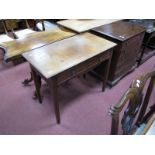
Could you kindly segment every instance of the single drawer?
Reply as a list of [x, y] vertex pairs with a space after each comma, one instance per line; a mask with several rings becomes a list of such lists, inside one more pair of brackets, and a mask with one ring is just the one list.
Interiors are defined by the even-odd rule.
[[139, 35], [133, 38], [132, 38], [126, 42], [123, 43], [121, 49], [120, 47], [121, 52], [120, 50], [120, 57], [119, 55], [117, 66], [123, 65], [123, 64], [127, 62], [128, 59], [134, 59], [135, 62], [137, 57], [138, 57], [138, 53], [140, 52], [140, 48], [142, 44], [142, 40], [143, 40], [144, 35], [143, 33]]
[[91, 70], [96, 67], [96, 66], [100, 64], [104, 61], [108, 59], [111, 59], [112, 53], [112, 51], [111, 50], [104, 52], [104, 53], [94, 57], [90, 59], [85, 62], [80, 64], [77, 66], [76, 67], [76, 72], [77, 74], [87, 72]]
[[62, 83], [67, 80], [85, 72], [89, 71], [101, 63], [105, 60], [109, 58], [110, 59], [112, 55], [112, 51], [111, 50], [107, 50], [109, 51], [103, 52], [103, 53], [96, 56], [87, 60], [86, 61], [79, 64], [59, 74], [57, 78], [58, 82], [58, 84]]
[[136, 62], [131, 59], [127, 61], [125, 61], [127, 62], [123, 64], [123, 65], [116, 68], [115, 75], [114, 77], [116, 78], [123, 75], [124, 74], [129, 71], [132, 67], [136, 65]]

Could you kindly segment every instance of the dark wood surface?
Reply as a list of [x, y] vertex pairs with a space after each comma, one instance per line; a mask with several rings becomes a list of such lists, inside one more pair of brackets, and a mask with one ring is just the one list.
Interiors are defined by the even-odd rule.
[[155, 49], [149, 47], [145, 45], [143, 45], [141, 49], [141, 51], [138, 58], [138, 66], [142, 64], [150, 58], [155, 55]]
[[155, 19], [131, 19], [133, 20], [129, 20], [128, 22], [135, 25], [139, 25], [145, 28], [147, 33], [151, 33], [150, 34], [155, 31]]
[[0, 35], [3, 33], [5, 33], [4, 27], [2, 23], [2, 18], [0, 21]]
[[115, 22], [110, 24], [98, 27], [93, 29], [93, 31], [97, 32], [104, 35], [108, 36], [117, 40], [123, 42], [131, 38], [140, 33], [144, 32], [144, 28], [136, 25], [127, 23], [128, 22], [118, 21], [120, 22]]
[[[145, 34], [143, 42], [143, 47], [141, 53], [141, 54], [138, 59], [138, 65], [142, 64], [144, 62], [149, 59], [149, 58], [155, 54], [154, 50], [152, 50], [153, 49], [155, 49], [155, 40], [154, 42], [155, 38], [155, 20], [153, 19], [131, 19], [133, 20], [128, 20], [128, 22], [135, 25], [139, 25], [145, 28], [146, 33]], [[149, 50], [149, 53], [147, 49], [148, 48], [150, 48], [151, 50]]]
[[127, 23], [123, 21], [118, 21], [120, 22], [117, 22], [106, 25], [93, 29], [91, 32], [95, 34], [105, 38], [118, 44], [118, 46], [114, 49], [110, 70], [108, 81], [109, 85], [112, 86], [117, 83], [120, 79], [135, 68], [136, 68], [137, 64], [137, 59], [139, 54], [143, 39], [145, 31], [145, 30], [143, 27]]
[[60, 123], [60, 118], [58, 98], [58, 86], [66, 81], [79, 75], [87, 72], [93, 70], [96, 66], [106, 62], [105, 68], [102, 72], [103, 81], [102, 82], [102, 90], [104, 90], [108, 75], [112, 54], [112, 49], [117, 45], [110, 41], [104, 39], [92, 34], [88, 33], [83, 33], [64, 40], [59, 41], [55, 43], [33, 50], [29, 52], [23, 53], [24, 58], [31, 64], [31, 67], [36, 89], [36, 94], [41, 103], [42, 102], [40, 91], [40, 80], [38, 75], [42, 77], [46, 81], [50, 88], [53, 97], [53, 101], [57, 123]]
[[[143, 118], [145, 117], [146, 110], [149, 104], [149, 100], [151, 96], [154, 93], [153, 90], [155, 83], [155, 71], [153, 68], [153, 70], [144, 75], [140, 76], [132, 82], [129, 88], [124, 94], [118, 103], [111, 107], [109, 111], [109, 115], [112, 117], [111, 134], [118, 134], [118, 132], [119, 122], [121, 121], [122, 126], [123, 134], [131, 134], [135, 133], [136, 128], [143, 122]], [[124, 115], [121, 115], [121, 113], [124, 109]], [[144, 88], [146, 88], [146, 92], [144, 94]], [[149, 85], [148, 83], [149, 81]]]

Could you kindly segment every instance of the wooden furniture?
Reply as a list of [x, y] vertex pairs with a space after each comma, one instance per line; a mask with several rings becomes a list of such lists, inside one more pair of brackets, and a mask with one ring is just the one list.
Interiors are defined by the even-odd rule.
[[[111, 134], [118, 134], [118, 131], [120, 119], [119, 118], [122, 111], [123, 110], [124, 110], [124, 114], [122, 117], [121, 122], [122, 126], [123, 134], [133, 134], [135, 131], [138, 125], [141, 124], [142, 121], [149, 103], [149, 101], [152, 91], [154, 87], [155, 81], [155, 68], [154, 70], [150, 72], [143, 76], [141, 76], [135, 80], [133, 82], [129, 88], [124, 94], [120, 100], [116, 105], [110, 107], [109, 114], [112, 117]], [[143, 91], [146, 84], [146, 82], [150, 80], [149, 84], [146, 90], [146, 93]], [[127, 108], [124, 107], [128, 106], [127, 107]], [[137, 116], [138, 114], [138, 118]]]
[[4, 23], [3, 20], [0, 20], [0, 24], [2, 27], [5, 33], [6, 34], [0, 34], [0, 43], [7, 42], [8, 41], [12, 41], [14, 39], [10, 37], [7, 31]]
[[59, 41], [34, 50], [29, 52], [23, 53], [23, 57], [29, 62], [31, 67], [36, 89], [36, 94], [40, 102], [43, 102], [40, 94], [41, 80], [42, 77], [47, 83], [50, 89], [53, 96], [53, 101], [57, 123], [60, 123], [60, 118], [58, 98], [58, 86], [68, 80], [81, 74], [83, 74], [91, 70], [101, 63], [106, 62], [105, 69], [102, 73], [103, 81], [102, 90], [104, 90], [111, 60], [112, 53], [112, 49], [116, 44], [92, 34], [88, 33], [83, 33], [64, 40]]
[[140, 135], [151, 134], [155, 134], [155, 102], [150, 108], [150, 110], [146, 113], [142, 119], [141, 123], [138, 125], [138, 127], [135, 132], [134, 135]]
[[58, 21], [57, 24], [58, 24], [74, 31], [79, 33], [84, 32], [96, 27], [107, 24], [118, 21], [118, 19], [71, 19], [73, 20], [69, 19], [71, 20], [66, 20]]
[[144, 62], [154, 55], [155, 55], [155, 50], [149, 50], [146, 48], [155, 49], [155, 44], [153, 44], [151, 43], [155, 41], [152, 40], [155, 40], [155, 20], [153, 19], [136, 19], [134, 20], [129, 20], [128, 22], [133, 24], [142, 26], [144, 27], [146, 32], [145, 33], [144, 39], [143, 42], [143, 46], [141, 54], [139, 56], [138, 61], [138, 65], [142, 64]]
[[1, 43], [0, 44], [0, 48], [2, 48], [3, 49], [5, 54], [4, 58], [6, 62], [12, 61], [16, 59], [21, 56], [22, 53], [35, 49], [45, 45], [50, 44], [56, 41], [64, 39], [75, 35], [77, 33], [75, 33], [64, 28], [57, 28], [57, 29], [40, 32], [34, 33], [32, 33], [23, 38], [20, 38], [9, 42]]
[[9, 31], [10, 31], [10, 29], [13, 34], [15, 38], [22, 38], [26, 36], [28, 34], [36, 32], [37, 31], [35, 31], [30, 28], [28, 23], [26, 19], [25, 18], [25, 23], [27, 28], [20, 30], [13, 31], [15, 30], [13, 29], [17, 29], [17, 20], [15, 19], [6, 19], [5, 18], [4, 23], [6, 27], [6, 30]]
[[0, 34], [5, 33], [4, 28], [2, 24], [2, 19], [0, 19]]
[[145, 31], [145, 29], [139, 26], [138, 26], [124, 22], [125, 21], [119, 21], [113, 23], [95, 28], [91, 31], [93, 33], [100, 36], [105, 38], [118, 44], [118, 45], [114, 50], [113, 54], [112, 61], [109, 74], [108, 83], [111, 87], [112, 86], [118, 82], [121, 78], [134, 69], [137, 65], [137, 61], [136, 61], [139, 54], [143, 39]]
[[47, 20], [39, 19], [41, 20], [36, 19], [38, 20], [35, 20], [35, 26], [37, 30], [41, 31], [50, 30], [57, 29], [58, 27], [58, 25], [54, 23]]
[[[33, 50], [34, 49], [38, 48], [45, 45], [50, 44], [57, 41], [70, 37], [75, 35], [76, 33], [73, 32], [65, 29], [63, 28], [56, 28], [58, 29], [44, 31], [35, 33], [32, 33], [28, 35], [24, 38], [17, 39], [13, 41], [3, 43], [1, 44], [0, 42], [0, 47], [4, 52], [4, 60], [7, 62], [11, 61], [15, 61], [22, 57], [22, 53]], [[27, 78], [22, 82], [24, 86], [27, 86], [32, 80], [32, 74], [30, 78]]]
[[155, 112], [149, 119], [141, 133], [141, 135], [155, 135]]

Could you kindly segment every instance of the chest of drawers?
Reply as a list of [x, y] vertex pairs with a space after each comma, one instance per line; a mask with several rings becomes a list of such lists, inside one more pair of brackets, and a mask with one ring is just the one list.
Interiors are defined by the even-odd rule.
[[140, 50], [143, 40], [145, 32], [145, 29], [140, 26], [134, 25], [122, 21], [118, 21], [120, 22], [117, 22], [99, 27], [92, 30], [92, 34], [93, 33], [100, 36], [105, 38], [118, 44], [118, 45], [114, 50], [111, 63], [108, 80], [108, 84], [111, 86], [112, 86], [118, 82], [121, 78], [134, 69], [137, 65], [137, 60]]

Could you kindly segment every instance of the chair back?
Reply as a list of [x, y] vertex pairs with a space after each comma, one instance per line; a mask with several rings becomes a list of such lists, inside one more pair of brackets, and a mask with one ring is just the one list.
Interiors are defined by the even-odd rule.
[[35, 29], [38, 30], [37, 28], [37, 24], [40, 23], [41, 23], [42, 27], [42, 30], [45, 31], [45, 28], [44, 19], [35, 19]]
[[[132, 134], [134, 131], [137, 125], [141, 122], [144, 115], [146, 111], [149, 101], [155, 82], [155, 69], [152, 69], [154, 70], [150, 72], [142, 76], [141, 76], [135, 80], [133, 82], [116, 105], [110, 107], [109, 114], [112, 118], [111, 130], [111, 134], [118, 134], [118, 131], [120, 119], [120, 113], [124, 110], [124, 113], [122, 117], [121, 122], [123, 133], [124, 134]], [[146, 86], [147, 81], [149, 81], [149, 84], [146, 91], [145, 96], [143, 92], [143, 91], [145, 84]], [[126, 109], [125, 107], [126, 105], [127, 107]], [[149, 80], [150, 78], [150, 82]]]
[[[3, 19], [3, 24], [8, 32], [9, 31], [11, 30], [12, 31], [18, 27], [18, 23], [17, 19], [5, 19], [4, 21]], [[24, 19], [25, 24], [27, 28], [31, 28], [30, 27], [28, 23], [27, 19]]]
[[7, 20], [3, 20], [3, 24], [7, 32], [8, 31], [12, 31], [17, 28], [17, 23], [16, 19], [5, 19]]
[[40, 31], [51, 30], [57, 29], [59, 26], [55, 23], [51, 21], [42, 19], [37, 19], [36, 18], [35, 23], [36, 30]]
[[[17, 38], [14, 32], [15, 29], [18, 28], [18, 20], [16, 19], [3, 19], [2, 21], [4, 29], [6, 34], [9, 35], [8, 32], [11, 31], [15, 39], [16, 38]], [[24, 21], [27, 28], [31, 28], [30, 27], [27, 20], [25, 18]]]

